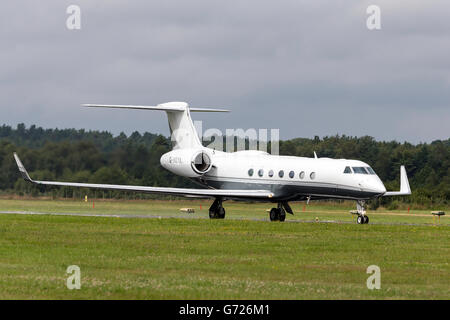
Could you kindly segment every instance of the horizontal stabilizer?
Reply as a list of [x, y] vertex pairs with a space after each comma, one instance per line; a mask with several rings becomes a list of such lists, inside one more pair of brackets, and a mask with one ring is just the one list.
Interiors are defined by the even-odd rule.
[[229, 112], [229, 110], [222, 109], [208, 108], [189, 107], [188, 103], [182, 102], [168, 102], [170, 103], [165, 103], [154, 106], [125, 105], [114, 105], [92, 104], [83, 104], [82, 107], [101, 108], [109, 108], [124, 109], [147, 110], [153, 110], [171, 112], [181, 112], [187, 109], [191, 112]]
[[407, 195], [411, 195], [411, 191], [406, 171], [405, 167], [402, 165], [400, 169], [400, 191], [395, 191], [387, 192], [382, 196], [396, 196]]

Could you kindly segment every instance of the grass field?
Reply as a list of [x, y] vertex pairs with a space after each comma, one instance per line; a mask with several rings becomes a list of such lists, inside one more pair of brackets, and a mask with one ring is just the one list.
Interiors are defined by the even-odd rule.
[[[447, 216], [442, 218], [439, 225], [434, 225], [429, 211], [399, 212], [378, 211], [369, 213], [371, 225], [360, 225], [353, 223], [356, 218], [347, 212], [354, 206], [309, 205], [303, 213], [303, 204], [294, 204], [295, 217], [288, 216], [286, 223], [268, 222], [267, 204], [226, 203], [227, 220], [207, 220], [208, 201], [96, 201], [93, 209], [92, 202], [39, 200], [4, 200], [0, 201], [0, 211], [21, 211], [47, 213], [64, 213], [154, 216], [163, 218], [159, 219], [41, 215], [0, 214], [0, 299], [267, 299], [450, 299], [450, 230]], [[66, 289], [66, 267], [77, 264], [81, 269], [81, 290]], [[381, 290], [368, 290], [366, 285], [368, 265], [378, 265], [381, 269]], [[188, 215], [179, 213], [181, 207], [196, 208], [196, 213]], [[314, 221], [317, 217], [319, 222], [332, 221], [344, 223], [289, 223], [289, 221]], [[200, 219], [181, 219], [188, 217]]]
[[[152, 216], [190, 218], [208, 218], [208, 210], [212, 200], [137, 200], [133, 201], [103, 200], [96, 199], [93, 204], [91, 198], [87, 203], [82, 200], [63, 200], [35, 199], [31, 198], [23, 199], [0, 199], [0, 211], [18, 211], [50, 213], [72, 213], [102, 215], [112, 215], [116, 214], [125, 215]], [[315, 221], [317, 217], [318, 221], [355, 222], [356, 216], [349, 214], [349, 210], [355, 210], [355, 202], [345, 202], [340, 204], [321, 202], [313, 202], [306, 206], [304, 202], [291, 203], [295, 216], [287, 215], [286, 221]], [[434, 224], [430, 210], [411, 210], [408, 214], [408, 210], [400, 210], [390, 211], [382, 208], [376, 211], [368, 211], [371, 223]], [[275, 205], [268, 203], [254, 203], [232, 202], [226, 201], [224, 205], [227, 219], [251, 219], [268, 220], [268, 210]], [[185, 214], [178, 210], [184, 207], [195, 208], [195, 214]], [[440, 225], [450, 225], [449, 214], [440, 218]]]

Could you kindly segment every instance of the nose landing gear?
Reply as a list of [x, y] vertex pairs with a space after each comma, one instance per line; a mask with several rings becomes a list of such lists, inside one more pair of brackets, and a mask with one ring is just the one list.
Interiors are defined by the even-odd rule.
[[352, 211], [352, 213], [357, 215], [357, 224], [368, 224], [369, 222], [369, 218], [366, 214], [365, 205], [365, 201], [363, 200], [357, 200], [357, 209], [356, 211]]
[[357, 224], [367, 224], [369, 221], [369, 217], [365, 215], [364, 216], [360, 215], [357, 218]]

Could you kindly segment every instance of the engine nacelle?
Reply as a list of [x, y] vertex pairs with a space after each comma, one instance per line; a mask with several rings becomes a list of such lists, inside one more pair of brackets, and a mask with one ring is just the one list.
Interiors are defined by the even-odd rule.
[[212, 158], [211, 153], [204, 149], [177, 149], [179, 150], [174, 150], [163, 155], [160, 160], [161, 165], [166, 169], [178, 175], [188, 177], [198, 177], [203, 175], [210, 171], [212, 167]]

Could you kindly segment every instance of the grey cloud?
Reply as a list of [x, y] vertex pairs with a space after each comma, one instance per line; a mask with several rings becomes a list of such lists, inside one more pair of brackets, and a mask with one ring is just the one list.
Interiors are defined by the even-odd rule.
[[164, 114], [111, 110], [88, 110], [78, 107], [82, 103], [151, 104], [169, 101], [188, 101], [191, 105], [228, 107], [234, 111], [228, 115], [195, 115], [196, 119], [206, 120], [203, 127], [280, 128], [281, 138], [321, 136], [342, 133], [353, 135], [369, 134], [379, 139], [417, 142], [448, 138], [450, 87], [450, 50], [448, 13], [450, 9], [449, 1], [377, 1], [382, 11], [382, 31], [368, 31], [365, 26], [366, 15], [365, 10], [372, 1], [211, 1], [202, 0], [184, 1], [76, 1], [82, 10], [82, 31], [69, 31], [65, 28], [66, 8], [75, 1], [44, 1], [37, 4], [33, 1], [20, 0], [3, 4], [0, 14], [0, 117], [1, 123], [14, 124], [22, 122], [50, 127], [70, 127], [131, 132], [135, 130], [169, 134]]

